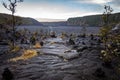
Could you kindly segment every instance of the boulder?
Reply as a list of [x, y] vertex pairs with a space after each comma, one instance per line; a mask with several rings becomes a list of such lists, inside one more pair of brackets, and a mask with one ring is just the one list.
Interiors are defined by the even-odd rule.
[[81, 52], [85, 50], [85, 49], [89, 49], [88, 48], [87, 46], [81, 46], [83, 47], [79, 47], [77, 50], [77, 52]]

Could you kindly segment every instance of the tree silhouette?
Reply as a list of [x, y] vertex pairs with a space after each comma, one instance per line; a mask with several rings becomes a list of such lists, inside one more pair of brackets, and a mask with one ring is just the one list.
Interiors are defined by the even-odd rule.
[[114, 22], [110, 22], [110, 18], [111, 20], [110, 16], [113, 10], [110, 6], [106, 6], [106, 4], [104, 8], [105, 10], [102, 17], [103, 19], [104, 24], [102, 28], [101, 29], [101, 35], [104, 46], [105, 49], [101, 51], [102, 55], [102, 58], [105, 63], [105, 65], [110, 66], [111, 65], [111, 61], [116, 57], [120, 55], [117, 54], [119, 53], [118, 49], [119, 51], [119, 45], [118, 45], [120, 41], [120, 37], [119, 34], [120, 33], [116, 34], [112, 31], [112, 25], [110, 25]]
[[15, 15], [17, 3], [23, 2], [23, 0], [8, 0], [9, 3], [7, 3], [3, 2], [3, 6], [11, 12], [12, 18], [11, 24], [13, 28], [12, 34], [13, 32], [13, 40], [12, 41], [13, 43], [12, 44], [14, 49], [15, 43], [15, 30], [16, 32], [15, 27], [16, 21], [15, 23], [15, 18], [14, 13]]
[[105, 5], [104, 8], [105, 12], [104, 10], [102, 17], [104, 24], [102, 28], [101, 29], [101, 33], [102, 39], [104, 43], [105, 48], [107, 48], [108, 35], [110, 31], [112, 28], [110, 25], [110, 20], [109, 22], [110, 18], [109, 18], [111, 14], [113, 11], [113, 9], [109, 6]]
[[109, 23], [109, 18], [111, 14], [113, 11], [113, 10], [110, 6], [106, 5], [104, 7], [105, 12], [104, 10], [103, 16], [103, 20], [105, 25], [108, 25]]

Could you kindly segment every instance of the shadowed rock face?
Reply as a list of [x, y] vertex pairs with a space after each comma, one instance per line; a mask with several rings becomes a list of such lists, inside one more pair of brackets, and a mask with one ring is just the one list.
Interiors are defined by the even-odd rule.
[[120, 29], [120, 23], [116, 25], [114, 29], [117, 30], [115, 29]]
[[110, 34], [115, 35], [119, 35], [120, 33], [120, 23], [116, 25], [110, 32]]
[[[102, 68], [101, 64], [102, 64], [101, 60], [99, 59], [100, 51], [96, 49], [90, 49], [88, 50], [86, 49], [79, 53], [76, 52], [76, 50], [73, 50], [69, 47], [65, 45], [64, 45], [66, 41], [64, 41], [60, 38], [51, 38], [53, 39], [49, 39], [45, 40], [46, 44], [40, 49], [35, 49], [38, 51], [44, 54], [39, 54], [39, 55], [31, 59], [25, 61], [11, 62], [6, 62], [6, 61], [0, 65], [0, 75], [1, 73], [5, 67], [9, 67], [9, 68], [13, 73], [15, 76], [15, 80], [101, 80], [101, 77], [100, 79], [92, 75], [96, 70], [96, 69], [100, 67]], [[6, 56], [14, 55], [12, 54], [8, 54], [0, 56], [0, 59], [1, 61], [4, 57], [4, 60], [8, 60], [6, 58]], [[109, 75], [113, 76], [112, 70], [108, 70]], [[111, 78], [106, 78], [103, 80], [108, 80]], [[68, 59], [74, 58], [75, 56], [75, 59], [70, 60]], [[103, 68], [104, 72], [105, 71], [107, 70]], [[54, 44], [52, 43], [51, 45], [51, 42], [54, 42]], [[81, 56], [77, 55], [79, 54], [81, 54]], [[1, 75], [0, 78], [1, 80]], [[77, 59], [76, 57], [77, 56]]]
[[118, 34], [119, 36], [120, 32], [120, 29], [117, 29], [110, 32], [112, 35], [117, 35]]

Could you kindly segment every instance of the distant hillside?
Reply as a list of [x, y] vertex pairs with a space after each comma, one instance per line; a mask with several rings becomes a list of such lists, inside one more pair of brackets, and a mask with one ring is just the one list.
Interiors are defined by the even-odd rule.
[[[22, 25], [42, 25], [40, 22], [32, 18], [29, 18], [16, 16], [15, 19], [16, 17], [16, 21]], [[0, 13], [0, 24], [6, 23], [6, 24], [10, 22], [11, 16], [12, 15]]]
[[[93, 15], [91, 16], [77, 17], [73, 18], [69, 18], [67, 21], [67, 25], [72, 26], [99, 26], [103, 23], [102, 19], [102, 15]], [[109, 18], [110, 22], [115, 23], [119, 23], [120, 21], [120, 13], [117, 13], [110, 15], [110, 20]]]
[[22, 25], [38, 25], [42, 26], [43, 24], [36, 20], [32, 18], [26, 18], [22, 17]]
[[66, 21], [63, 21], [59, 22], [40, 22], [45, 26], [67, 26], [67, 22]]

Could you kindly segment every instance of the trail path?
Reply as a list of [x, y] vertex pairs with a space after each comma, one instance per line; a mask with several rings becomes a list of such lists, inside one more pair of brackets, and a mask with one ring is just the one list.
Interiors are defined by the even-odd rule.
[[[66, 46], [64, 41], [60, 38], [52, 38], [54, 39], [49, 39], [45, 40], [46, 44], [40, 49], [35, 49], [41, 53], [38, 56], [34, 57], [33, 58], [26, 61], [19, 61], [15, 63], [16, 62], [10, 62], [2, 65], [0, 69], [0, 74], [2, 74], [3, 70], [5, 67], [9, 67], [14, 74], [15, 76], [15, 80], [92, 80], [96, 79], [92, 74], [95, 70], [97, 68], [101, 66], [101, 62], [98, 57], [99, 57], [99, 51], [95, 50], [96, 49], [85, 50], [81, 53], [77, 53], [76, 50], [71, 50], [71, 48]], [[1, 79], [1, 75], [0, 77]], [[41, 54], [42, 53], [44, 54]], [[74, 58], [76, 59], [73, 59]]]

